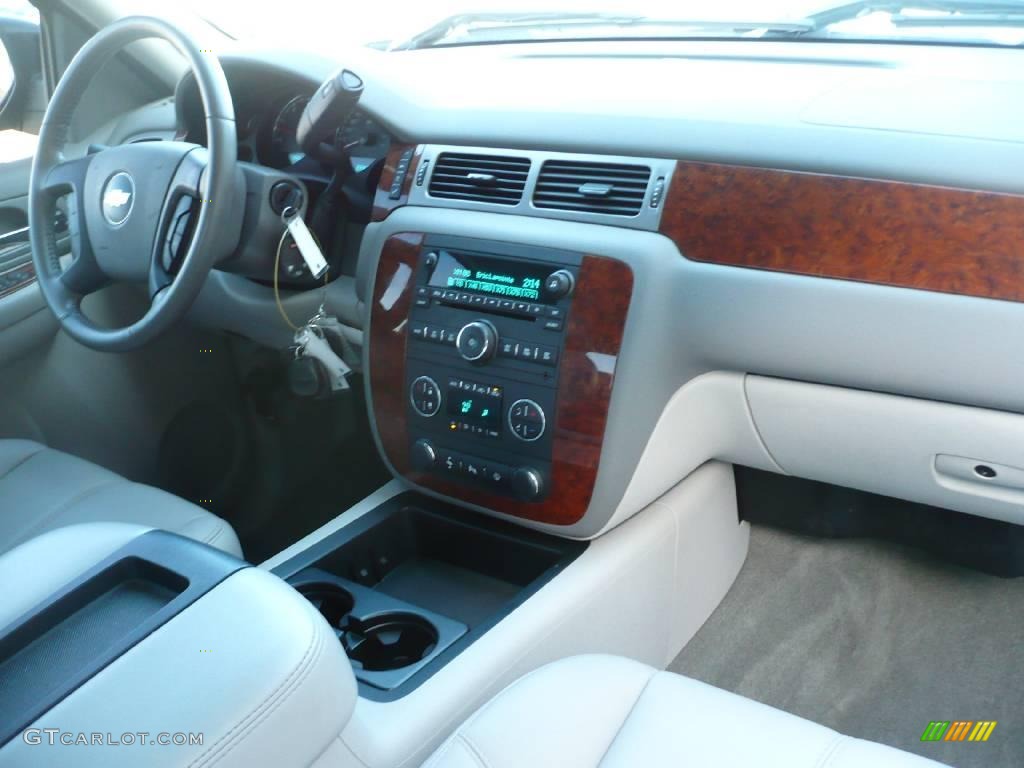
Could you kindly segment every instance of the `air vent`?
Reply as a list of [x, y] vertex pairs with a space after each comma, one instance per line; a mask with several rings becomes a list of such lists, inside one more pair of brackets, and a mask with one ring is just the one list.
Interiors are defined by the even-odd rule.
[[516, 205], [522, 199], [530, 166], [530, 159], [523, 157], [496, 156], [445, 152], [440, 154], [435, 163], [428, 190], [431, 197], [466, 200], [504, 205]]
[[623, 216], [635, 216], [642, 210], [651, 172], [648, 166], [587, 162], [558, 161], [553, 160], [543, 162], [533, 197], [534, 207]]

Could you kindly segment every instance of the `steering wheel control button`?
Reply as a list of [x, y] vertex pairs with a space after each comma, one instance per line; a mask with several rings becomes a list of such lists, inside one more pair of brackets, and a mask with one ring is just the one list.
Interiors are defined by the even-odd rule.
[[483, 362], [493, 357], [498, 345], [498, 332], [492, 324], [484, 320], [478, 320], [467, 324], [460, 330], [456, 338], [456, 348], [462, 358], [471, 362]]
[[136, 193], [134, 179], [126, 172], [122, 171], [113, 175], [104, 186], [102, 198], [102, 209], [104, 217], [111, 226], [118, 227], [125, 223], [133, 210]]
[[437, 414], [441, 405], [441, 391], [436, 381], [428, 376], [420, 376], [414, 380], [410, 389], [410, 401], [415, 411], [422, 416], [429, 418]]
[[572, 273], [565, 269], [561, 269], [554, 272], [548, 276], [545, 282], [545, 290], [549, 297], [557, 299], [570, 295], [574, 287], [575, 282]]
[[521, 399], [514, 402], [510, 408], [508, 414], [510, 428], [514, 436], [525, 442], [533, 442], [537, 440], [544, 434], [546, 427], [546, 417], [542, 408], [535, 401], [527, 399]]

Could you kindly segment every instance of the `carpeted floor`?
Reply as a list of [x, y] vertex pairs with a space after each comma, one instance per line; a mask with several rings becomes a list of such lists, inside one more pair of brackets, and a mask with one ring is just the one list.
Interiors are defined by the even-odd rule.
[[[851, 735], [905, 749], [960, 768], [1024, 766], [1024, 578], [1006, 580], [955, 567], [908, 549], [876, 541], [816, 539], [754, 526], [748, 560], [724, 602], [670, 666], [672, 670], [765, 703]], [[931, 720], [998, 720], [987, 743], [920, 742], [921, 735]]]

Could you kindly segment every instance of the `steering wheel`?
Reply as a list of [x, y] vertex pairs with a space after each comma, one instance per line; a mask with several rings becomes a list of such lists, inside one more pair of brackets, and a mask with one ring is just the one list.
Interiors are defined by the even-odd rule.
[[[147, 17], [127, 17], [101, 30], [79, 50], [56, 88], [43, 120], [31, 176], [28, 207], [32, 254], [39, 285], [46, 302], [66, 332], [82, 344], [103, 351], [127, 351], [149, 342], [183, 316], [198, 295], [212, 266], [233, 251], [240, 226], [237, 204], [240, 180], [233, 104], [225, 75], [216, 56], [202, 52], [186, 34], [165, 21]], [[154, 37], [168, 42], [190, 63], [205, 111], [208, 148], [177, 141], [146, 142], [106, 148], [78, 159], [64, 159], [72, 115], [88, 85], [107, 61], [129, 43]], [[82, 298], [113, 282], [148, 283], [151, 304], [145, 315], [128, 327], [100, 328], [82, 313]], [[63, 270], [57, 247], [55, 223], [57, 200], [69, 194], [67, 216], [73, 261]]]

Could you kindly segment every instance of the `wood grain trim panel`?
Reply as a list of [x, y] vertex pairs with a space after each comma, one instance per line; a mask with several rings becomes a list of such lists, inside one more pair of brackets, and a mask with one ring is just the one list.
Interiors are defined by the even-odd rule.
[[393, 467], [407, 479], [450, 497], [510, 515], [555, 525], [569, 525], [582, 519], [589, 506], [598, 472], [615, 373], [632, 292], [633, 274], [628, 264], [608, 258], [586, 254], [581, 264], [577, 291], [567, 322], [565, 347], [561, 360], [553, 438], [552, 474], [548, 498], [538, 503], [526, 503], [459, 484], [448, 483], [433, 475], [413, 470], [409, 463], [405, 375], [406, 328], [414, 290], [414, 275], [423, 234], [405, 233], [391, 236], [384, 244], [378, 266], [371, 308], [369, 375], [373, 414], [382, 446]]
[[679, 162], [667, 197], [660, 230], [675, 242], [685, 257], [698, 261], [989, 298], [1024, 301], [1024, 196], [916, 184], [694, 162]]
[[0, 287], [0, 299], [19, 290], [35, 282], [36, 278], [35, 267], [31, 262], [8, 270], [0, 276], [15, 272], [22, 272], [26, 273], [27, 277], [15, 284], [7, 287]]
[[[375, 194], [371, 216], [371, 220], [375, 222], [383, 221], [394, 210], [407, 204], [411, 188], [424, 147], [410, 144], [393, 143], [390, 147], [386, 157], [384, 167]], [[413, 156], [403, 187], [400, 199], [391, 199], [390, 194], [390, 189], [401, 155], [410, 148], [415, 148]]]

